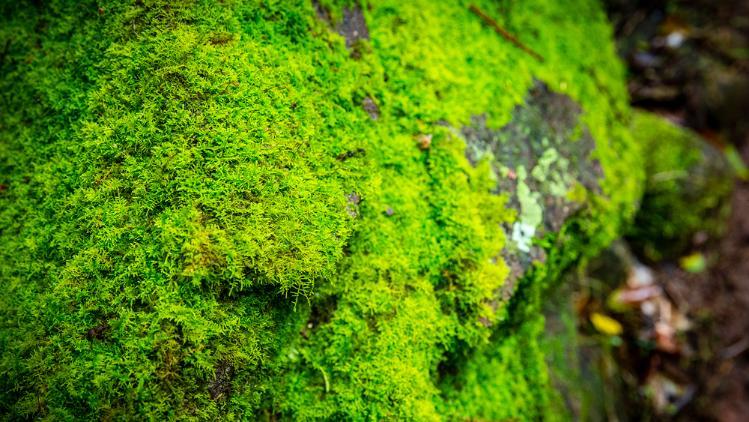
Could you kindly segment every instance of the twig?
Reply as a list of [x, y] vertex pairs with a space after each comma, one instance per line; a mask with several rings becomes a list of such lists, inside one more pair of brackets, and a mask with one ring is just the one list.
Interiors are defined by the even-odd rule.
[[748, 349], [749, 349], [749, 338], [745, 337], [737, 342], [727, 347], [720, 352], [720, 357], [724, 360], [729, 360], [734, 358], [740, 355]]
[[473, 4], [471, 4], [468, 9], [482, 19], [485, 23], [493, 28], [495, 32], [522, 50], [535, 58], [541, 62], [545, 59], [539, 54], [525, 45], [518, 39], [503, 28], [493, 19], [481, 10], [480, 8]]

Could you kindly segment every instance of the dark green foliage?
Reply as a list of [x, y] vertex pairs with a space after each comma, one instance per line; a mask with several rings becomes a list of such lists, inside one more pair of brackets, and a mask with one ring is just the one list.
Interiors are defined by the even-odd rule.
[[722, 153], [685, 129], [680, 128], [656, 116], [643, 112], [634, 113], [632, 125], [633, 134], [647, 151], [646, 160], [647, 177], [642, 205], [629, 234], [632, 244], [646, 257], [654, 261], [671, 258], [676, 258], [687, 250], [698, 232], [714, 238], [721, 233], [729, 208], [730, 195], [733, 185], [729, 167]]
[[[351, 2], [261, 1], [59, 1], [3, 3], [0, 33], [0, 320], [0, 411], [9, 418], [88, 419], [343, 419], [538, 418], [551, 408], [539, 313], [542, 290], [565, 268], [610, 241], [633, 211], [640, 185], [637, 152], [621, 122], [627, 111], [621, 68], [614, 58], [607, 22], [595, 1], [558, 2], [535, 0], [515, 3], [477, 2], [546, 58], [542, 64], [497, 36], [468, 10], [468, 2], [386, 1], [361, 4], [371, 39], [360, 39], [349, 49], [334, 29]], [[547, 257], [498, 301], [509, 270], [502, 258], [507, 244], [502, 227], [516, 221], [506, 193], [498, 192], [488, 159], [472, 165], [465, 157], [465, 141], [457, 130], [483, 114], [490, 129], [504, 126], [536, 78], [568, 96], [585, 111], [580, 121], [589, 129], [603, 173], [599, 192], [569, 192], [587, 205], [559, 231], [536, 241]], [[431, 146], [421, 150], [414, 139], [431, 134]]]

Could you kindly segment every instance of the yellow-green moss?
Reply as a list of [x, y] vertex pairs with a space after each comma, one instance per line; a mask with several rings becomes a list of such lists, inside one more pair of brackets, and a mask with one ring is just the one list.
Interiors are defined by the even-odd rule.
[[[360, 4], [371, 35], [349, 51], [334, 28], [351, 1], [147, 1], [57, 2], [3, 2], [1, 10], [0, 225], [0, 409], [10, 418], [198, 419], [311, 418], [347, 419], [538, 418], [548, 411], [549, 393], [543, 358], [539, 309], [542, 290], [566, 267], [610, 241], [634, 209], [641, 180], [637, 150], [621, 122], [628, 114], [621, 65], [616, 61], [607, 22], [596, 0], [476, 1], [480, 7], [545, 58], [542, 63], [500, 37], [469, 11], [468, 1], [370, 1]], [[600, 194], [589, 192], [585, 210], [556, 233], [537, 241], [548, 256], [514, 287], [511, 301], [495, 301], [510, 271], [501, 257], [506, 244], [503, 226], [516, 218], [485, 162], [473, 167], [465, 157], [465, 142], [451, 129], [469, 125], [473, 116], [484, 115], [493, 129], [506, 125], [536, 79], [579, 103], [604, 174]], [[431, 147], [421, 150], [415, 141], [419, 135], [432, 135]], [[375, 121], [361, 105], [367, 99], [379, 109]], [[317, 17], [323, 7], [331, 21]]]

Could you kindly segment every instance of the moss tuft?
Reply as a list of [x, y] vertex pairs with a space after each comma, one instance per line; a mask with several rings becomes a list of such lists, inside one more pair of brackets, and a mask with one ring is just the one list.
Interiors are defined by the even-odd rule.
[[644, 112], [636, 112], [632, 124], [632, 133], [648, 152], [645, 162], [647, 177], [642, 205], [629, 234], [632, 245], [644, 256], [653, 261], [678, 257], [688, 249], [695, 235], [700, 232], [708, 237], [716, 237], [722, 232], [729, 208], [730, 194], [734, 185], [726, 159], [720, 152], [690, 131], [676, 126], [657, 116]]

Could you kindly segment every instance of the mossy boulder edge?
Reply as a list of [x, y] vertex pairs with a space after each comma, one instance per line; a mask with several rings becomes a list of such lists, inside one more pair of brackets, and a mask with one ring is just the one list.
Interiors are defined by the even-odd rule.
[[564, 271], [613, 241], [635, 214], [645, 178], [640, 149], [631, 136], [623, 68], [616, 58], [607, 20], [597, 1], [475, 1], [475, 6], [513, 33], [542, 60], [502, 38], [463, 2], [399, 1], [59, 1], [2, 3], [0, 84], [0, 410], [9, 419], [347, 419], [550, 419], [557, 408], [544, 361], [542, 297]]

